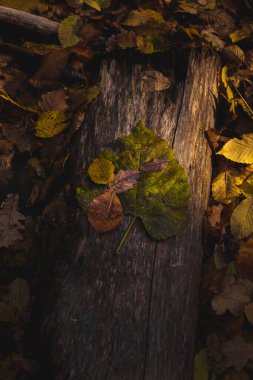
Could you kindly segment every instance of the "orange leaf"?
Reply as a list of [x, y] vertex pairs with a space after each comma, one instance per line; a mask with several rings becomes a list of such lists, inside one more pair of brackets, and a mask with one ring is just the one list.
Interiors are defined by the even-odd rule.
[[108, 191], [105, 192], [101, 195], [94, 198], [88, 209], [87, 216], [90, 223], [97, 233], [101, 233], [109, 231], [115, 229], [118, 225], [122, 223], [123, 219], [123, 209], [120, 200], [114, 191]]

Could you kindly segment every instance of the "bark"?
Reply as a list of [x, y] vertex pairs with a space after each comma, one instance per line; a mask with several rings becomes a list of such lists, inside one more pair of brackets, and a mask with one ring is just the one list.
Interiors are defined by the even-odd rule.
[[[37, 311], [40, 315], [40, 342], [53, 371], [46, 378], [76, 380], [190, 380], [192, 372], [202, 253], [202, 223], [209, 196], [211, 173], [210, 150], [203, 131], [214, 126], [214, 99], [217, 95], [217, 73], [220, 65], [217, 57], [205, 50], [199, 53], [191, 53], [185, 78], [181, 82], [177, 77], [175, 87], [164, 92], [142, 93], [140, 86], [140, 74], [149, 64], [134, 64], [128, 60], [121, 62], [110, 60], [104, 61], [100, 70], [100, 94], [89, 110], [86, 123], [82, 128], [72, 152], [75, 168], [73, 175], [73, 187], [82, 184], [84, 174], [91, 159], [95, 157], [99, 148], [113, 142], [118, 137], [128, 134], [137, 123], [141, 119], [157, 133], [168, 140], [180, 162], [185, 168], [189, 177], [191, 193], [187, 222], [182, 230], [176, 237], [163, 241], [152, 240], [146, 233], [140, 222], [136, 224], [120, 255], [115, 255], [115, 248], [129, 222], [128, 217], [122, 227], [110, 233], [99, 235], [92, 230], [82, 212], [70, 206], [63, 207], [62, 197], [57, 197], [45, 211], [43, 221], [44, 231], [41, 254], [47, 262], [41, 285], [45, 287], [38, 295]], [[179, 66], [186, 64], [172, 53], [162, 58], [163, 62], [155, 65], [163, 69], [172, 80]], [[47, 300], [46, 305], [42, 306], [43, 293]]]
[[22, 30], [32, 32], [45, 37], [48, 37], [57, 35], [59, 23], [47, 19], [43, 17], [32, 14], [14, 9], [0, 6], [0, 24], [22, 29]]

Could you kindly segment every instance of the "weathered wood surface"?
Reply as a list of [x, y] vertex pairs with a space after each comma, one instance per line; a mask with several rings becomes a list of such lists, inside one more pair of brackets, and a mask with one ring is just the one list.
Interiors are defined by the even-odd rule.
[[59, 24], [58, 22], [52, 21], [40, 16], [14, 9], [0, 6], [0, 25], [9, 25], [13, 27], [28, 31], [44, 36], [53, 36], [57, 35]]
[[[168, 140], [180, 162], [185, 168], [189, 176], [191, 194], [187, 223], [177, 236], [166, 241], [154, 241], [146, 234], [141, 224], [137, 224], [123, 248], [120, 256], [113, 251], [129, 221], [128, 217], [122, 227], [110, 233], [99, 235], [94, 232], [81, 212], [69, 211], [66, 222], [59, 197], [45, 212], [46, 242], [42, 243], [42, 251], [49, 260], [45, 272], [51, 272], [51, 282], [46, 283], [44, 275], [41, 284], [45, 287], [47, 303], [43, 310], [40, 342], [52, 366], [52, 370], [46, 377], [61, 380], [191, 380], [192, 371], [202, 252], [202, 222], [209, 195], [211, 173], [210, 150], [203, 131], [214, 126], [214, 98], [217, 94], [217, 73], [219, 65], [218, 59], [206, 50], [200, 53], [192, 53], [189, 59], [186, 80], [167, 91], [158, 93], [143, 93], [140, 88], [140, 74], [148, 65], [134, 65], [130, 62], [118, 63], [114, 60], [103, 62], [100, 72], [100, 95], [90, 109], [86, 123], [77, 139], [73, 157], [78, 157], [72, 186], [80, 185], [83, 180], [83, 175], [91, 158], [95, 157], [99, 148], [114, 141], [118, 137], [129, 133], [136, 123], [141, 119], [157, 133]], [[163, 66], [168, 76], [173, 77], [174, 68], [181, 63], [171, 57], [169, 64], [164, 62]], [[45, 290], [41, 290], [38, 300], [39, 308]], [[54, 219], [51, 225], [48, 221], [50, 214]]]

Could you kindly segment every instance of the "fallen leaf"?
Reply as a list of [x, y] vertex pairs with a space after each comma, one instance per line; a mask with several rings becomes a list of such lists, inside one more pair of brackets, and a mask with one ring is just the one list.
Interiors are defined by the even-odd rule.
[[5, 322], [9, 323], [14, 324], [18, 323], [18, 319], [14, 311], [11, 307], [11, 306], [4, 302], [0, 302], [0, 322]]
[[88, 173], [92, 181], [97, 184], [108, 184], [113, 181], [114, 177], [114, 165], [109, 161], [105, 159], [101, 158], [96, 158], [89, 167], [88, 169]]
[[207, 361], [207, 351], [206, 349], [202, 349], [195, 355], [194, 362], [194, 380], [208, 380], [209, 378], [209, 367]]
[[242, 180], [238, 174], [237, 171], [233, 170], [229, 170], [218, 174], [218, 176], [213, 180], [212, 185], [212, 193], [215, 200], [223, 204], [228, 204], [235, 200], [241, 194], [241, 190], [238, 186], [242, 183]]
[[43, 11], [47, 11], [48, 7], [48, 5], [43, 2], [42, 2], [39, 0], [0, 0], [0, 5], [3, 6], [16, 9], [23, 11], [28, 12], [36, 10]]
[[244, 312], [246, 317], [249, 322], [253, 325], [253, 302], [250, 303], [245, 305], [244, 306]]
[[102, 194], [104, 190], [102, 188], [94, 189], [91, 190], [87, 188], [83, 187], [78, 187], [76, 190], [76, 197], [79, 205], [86, 213], [90, 204], [93, 200], [95, 198]]
[[236, 258], [236, 262], [237, 270], [240, 276], [241, 277], [246, 278], [250, 280], [253, 276], [253, 238], [252, 238], [247, 241], [241, 245], [237, 256]]
[[145, 70], [141, 75], [141, 87], [142, 91], [148, 91], [146, 92], [153, 91], [162, 91], [166, 90], [170, 88], [172, 84], [172, 82], [169, 78], [164, 75], [159, 71], [155, 70]]
[[232, 233], [236, 239], [242, 239], [250, 235], [253, 231], [253, 197], [251, 197], [243, 200], [234, 210], [231, 219], [231, 229]]
[[226, 275], [223, 280], [221, 285], [221, 289], [220, 293], [213, 297], [211, 301], [211, 305], [216, 314], [221, 315], [225, 313], [228, 309], [234, 316], [238, 316], [243, 307], [244, 304], [250, 301], [250, 298], [246, 291], [245, 287], [240, 284], [236, 283], [234, 276]]
[[167, 160], [171, 163], [164, 170], [157, 172], [141, 172], [138, 184], [128, 191], [121, 194], [124, 205], [125, 214], [130, 214], [136, 217], [140, 217], [148, 233], [153, 237], [157, 239], [165, 239], [177, 233], [180, 227], [185, 220], [189, 194], [187, 178], [183, 169], [175, 158], [173, 150], [169, 147], [168, 142], [157, 135], [140, 122], [130, 135], [122, 138], [118, 142], [121, 149], [117, 163], [123, 169], [139, 170], [142, 165], [155, 159], [161, 160]]
[[92, 226], [96, 232], [101, 233], [110, 231], [114, 229], [123, 222], [123, 209], [120, 200], [114, 191], [106, 191], [101, 195], [93, 199], [92, 203], [89, 205], [87, 215], [89, 221]]
[[247, 364], [248, 360], [253, 360], [253, 344], [247, 343], [245, 339], [240, 335], [236, 335], [233, 339], [220, 345], [222, 350], [222, 351], [226, 358], [221, 365], [221, 370], [223, 371], [230, 367], [234, 367], [237, 371], [241, 371]]
[[163, 159], [156, 159], [152, 160], [143, 164], [140, 168], [141, 171], [154, 172], [158, 172], [163, 170], [166, 169], [169, 163], [169, 160]]
[[137, 182], [139, 178], [140, 174], [140, 172], [136, 170], [120, 170], [117, 174], [114, 179], [110, 184], [110, 189], [114, 191], [116, 193], [120, 193], [124, 191], [126, 191], [132, 188]]
[[19, 196], [16, 194], [9, 194], [4, 202], [2, 203], [0, 211], [0, 247], [9, 247], [18, 240], [22, 240], [23, 238], [21, 231], [25, 229], [23, 223], [26, 217], [18, 211], [18, 202]]
[[14, 155], [13, 148], [13, 147], [8, 141], [0, 139], [0, 170], [5, 170], [10, 168], [11, 166], [11, 162]]
[[241, 139], [234, 138], [228, 141], [223, 147], [217, 154], [223, 155], [227, 158], [233, 161], [240, 163], [250, 164], [253, 163], [253, 135], [252, 133], [250, 134], [243, 134]]
[[128, 15], [126, 19], [123, 23], [123, 25], [125, 25], [135, 27], [146, 23], [151, 20], [153, 21], [157, 21], [163, 23], [164, 23], [164, 20], [161, 14], [151, 9], [144, 9], [140, 8], [139, 10], [132, 10]]
[[97, 11], [101, 11], [101, 8], [106, 8], [110, 6], [111, 2], [111, 0], [82, 0], [82, 2], [97, 10]]
[[13, 124], [2, 123], [4, 124], [0, 124], [0, 130], [5, 138], [14, 145], [17, 146], [18, 150], [22, 153], [26, 151], [30, 152], [33, 150], [38, 149], [41, 145], [41, 143], [35, 138], [33, 134], [27, 132], [27, 128], [21, 123]]
[[31, 295], [30, 288], [28, 282], [25, 278], [18, 277], [10, 283], [7, 287], [7, 292], [2, 295], [2, 299], [7, 303], [8, 303], [13, 310], [16, 310], [18, 317], [22, 320], [28, 316], [29, 307]]
[[235, 32], [230, 33], [230, 35], [229, 36], [232, 42], [235, 43], [244, 39], [248, 37], [249, 37], [252, 32], [253, 31], [248, 28], [245, 27], [240, 29], [233, 31]]
[[223, 205], [221, 204], [217, 205], [212, 205], [211, 208], [211, 212], [209, 216], [208, 217], [209, 222], [211, 226], [211, 227], [215, 228], [220, 222], [221, 213], [223, 209]]
[[48, 111], [41, 114], [35, 127], [36, 131], [36, 133], [35, 133], [37, 137], [45, 138], [49, 138], [53, 137], [57, 135], [67, 128], [68, 124], [67, 125], [65, 114], [60, 111]]
[[52, 111], [59, 111], [63, 112], [67, 110], [68, 108], [66, 101], [68, 98], [65, 91], [66, 90], [60, 89], [57, 90], [48, 92], [48, 93], [42, 95], [39, 104], [40, 107], [43, 112]]
[[58, 36], [62, 46], [64, 48], [70, 47], [76, 45], [80, 40], [80, 39], [75, 33], [77, 32], [80, 19], [80, 17], [75, 15], [71, 15], [64, 19], [59, 25], [58, 32]]

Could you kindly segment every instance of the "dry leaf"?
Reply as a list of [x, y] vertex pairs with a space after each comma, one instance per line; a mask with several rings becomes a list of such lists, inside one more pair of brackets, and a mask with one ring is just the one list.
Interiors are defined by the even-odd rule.
[[47, 88], [51, 83], [51, 81], [55, 81], [59, 79], [64, 67], [67, 63], [69, 55], [69, 52], [63, 49], [58, 50], [54, 50], [47, 54], [43, 56], [42, 62], [39, 68], [36, 73], [32, 76], [30, 80], [31, 84], [36, 84], [37, 88], [40, 81], [42, 88], [44, 83]]
[[240, 335], [236, 335], [233, 339], [229, 341], [222, 344], [221, 347], [222, 351], [226, 358], [220, 367], [222, 371], [230, 367], [234, 367], [237, 371], [241, 371], [247, 364], [248, 360], [253, 360], [253, 344], [247, 343], [244, 338]]
[[217, 295], [211, 300], [211, 305], [216, 314], [221, 315], [225, 313], [228, 309], [234, 316], [238, 316], [244, 304], [250, 301], [250, 298], [246, 291], [245, 287], [240, 284], [236, 283], [234, 276], [226, 275], [223, 280], [221, 287], [221, 292]]
[[250, 303], [245, 305], [244, 306], [244, 312], [246, 317], [249, 322], [253, 325], [253, 302]]
[[8, 141], [0, 139], [0, 170], [5, 170], [10, 168], [11, 166], [11, 162], [14, 154], [13, 151], [13, 147]]
[[0, 247], [9, 247], [18, 240], [22, 240], [23, 238], [21, 231], [24, 230], [23, 223], [26, 217], [18, 211], [18, 202], [19, 196], [16, 194], [9, 194], [4, 202], [1, 206], [0, 213]]
[[213, 180], [212, 185], [212, 193], [215, 200], [223, 204], [228, 204], [235, 200], [241, 193], [241, 191], [239, 187], [238, 187], [242, 182], [242, 180], [238, 174], [237, 171], [233, 170], [229, 170], [218, 174], [218, 176]]
[[97, 184], [108, 184], [113, 181], [114, 177], [114, 166], [111, 161], [101, 158], [96, 158], [89, 167], [88, 169], [88, 173], [92, 181]]
[[251, 279], [252, 279], [253, 275], [253, 238], [250, 238], [250, 239], [241, 245], [236, 259], [237, 270], [240, 276], [244, 278]]
[[162, 159], [154, 159], [152, 160], [147, 162], [143, 164], [140, 168], [141, 171], [154, 172], [158, 172], [163, 170], [167, 168], [169, 161], [170, 160]]
[[96, 232], [101, 233], [109, 231], [114, 229], [123, 222], [123, 209], [120, 200], [114, 191], [106, 191], [101, 195], [94, 198], [92, 202], [88, 208], [87, 216], [90, 223]]
[[129, 190], [130, 189], [136, 184], [139, 178], [140, 174], [140, 172], [136, 170], [120, 170], [116, 176], [115, 177], [113, 181], [110, 185], [110, 189], [118, 193]]
[[209, 222], [211, 226], [211, 227], [215, 228], [218, 223], [219, 225], [220, 221], [221, 213], [223, 209], [223, 205], [221, 204], [217, 205], [213, 205], [211, 208], [211, 213], [208, 218]]
[[67, 110], [68, 108], [66, 101], [68, 98], [65, 91], [66, 90], [60, 89], [57, 90], [48, 92], [48, 93], [42, 95], [39, 104], [40, 107], [43, 112], [51, 111], [55, 110], [63, 112]]

